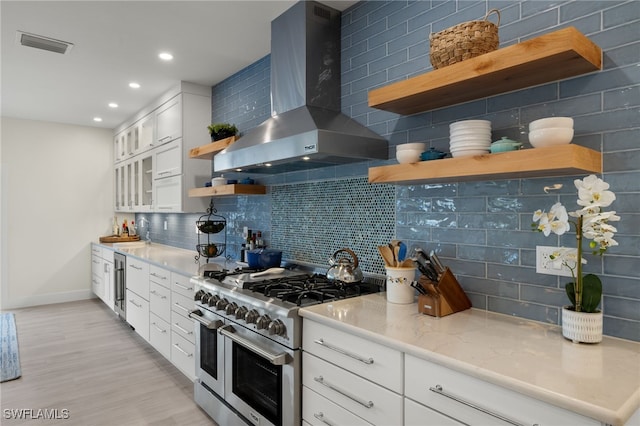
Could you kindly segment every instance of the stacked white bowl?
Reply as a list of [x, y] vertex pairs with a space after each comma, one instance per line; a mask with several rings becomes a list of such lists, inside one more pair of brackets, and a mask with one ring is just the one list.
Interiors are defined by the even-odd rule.
[[426, 143], [407, 143], [405, 144], [401, 144], [396, 146], [396, 158], [399, 163], [404, 164], [411, 163], [415, 163], [420, 161], [420, 155], [425, 151], [426, 147]]
[[534, 148], [565, 144], [569, 144], [572, 140], [574, 133], [573, 125], [574, 121], [571, 117], [549, 117], [533, 121], [529, 125], [529, 141]]
[[491, 122], [487, 120], [466, 120], [455, 122], [450, 124], [450, 150], [453, 157], [471, 156], [485, 154], [490, 151], [491, 139]]

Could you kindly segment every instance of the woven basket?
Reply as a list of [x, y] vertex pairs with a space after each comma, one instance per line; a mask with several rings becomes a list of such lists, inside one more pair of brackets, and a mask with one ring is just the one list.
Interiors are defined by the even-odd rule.
[[[439, 32], [430, 34], [430, 60], [434, 69], [440, 68], [496, 50], [499, 44], [498, 29], [500, 22], [500, 12], [496, 9], [492, 9], [485, 16], [483, 20], [469, 21], [448, 28]], [[499, 18], [497, 24], [490, 22], [487, 17], [495, 12]]]

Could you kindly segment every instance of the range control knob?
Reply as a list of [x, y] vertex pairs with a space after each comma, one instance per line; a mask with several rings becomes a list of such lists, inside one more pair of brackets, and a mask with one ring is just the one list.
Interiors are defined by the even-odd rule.
[[201, 301], [204, 295], [206, 294], [204, 290], [198, 290], [195, 295], [194, 298], [195, 301]]
[[242, 320], [245, 319], [246, 316], [248, 312], [248, 309], [244, 306], [239, 306], [235, 311], [235, 315], [236, 319]]
[[225, 313], [228, 315], [233, 315], [238, 307], [236, 303], [234, 302], [232, 302], [228, 304], [225, 309]]
[[252, 309], [248, 311], [245, 316], [245, 320], [248, 324], [255, 323], [260, 315], [258, 311], [254, 309]]
[[209, 293], [208, 296], [208, 300], [205, 302], [210, 306], [214, 306], [220, 299], [218, 295], [214, 295]]
[[286, 329], [284, 324], [281, 320], [277, 319], [275, 320], [270, 322], [268, 326], [268, 331], [269, 335], [284, 335]]
[[223, 298], [223, 299], [218, 300], [215, 304], [215, 309], [218, 310], [224, 310], [227, 305], [229, 304], [228, 300]]
[[256, 320], [256, 327], [258, 330], [263, 329], [267, 329], [271, 321], [270, 317], [266, 314], [265, 314], [261, 316]]

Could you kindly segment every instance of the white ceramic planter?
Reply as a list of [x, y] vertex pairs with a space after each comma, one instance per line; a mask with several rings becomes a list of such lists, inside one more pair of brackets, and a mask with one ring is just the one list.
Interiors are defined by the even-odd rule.
[[602, 311], [595, 313], [576, 312], [568, 306], [564, 306], [562, 310], [562, 333], [564, 337], [576, 343], [597, 343], [602, 341], [603, 317]]

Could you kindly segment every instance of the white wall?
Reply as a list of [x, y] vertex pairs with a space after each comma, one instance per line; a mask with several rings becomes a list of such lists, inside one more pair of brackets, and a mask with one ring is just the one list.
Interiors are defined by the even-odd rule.
[[97, 240], [100, 235], [109, 235], [113, 219], [113, 169], [112, 130], [2, 117], [1, 125], [0, 159], [1, 199], [0, 203], [1, 307], [5, 309], [91, 298], [90, 243]]

